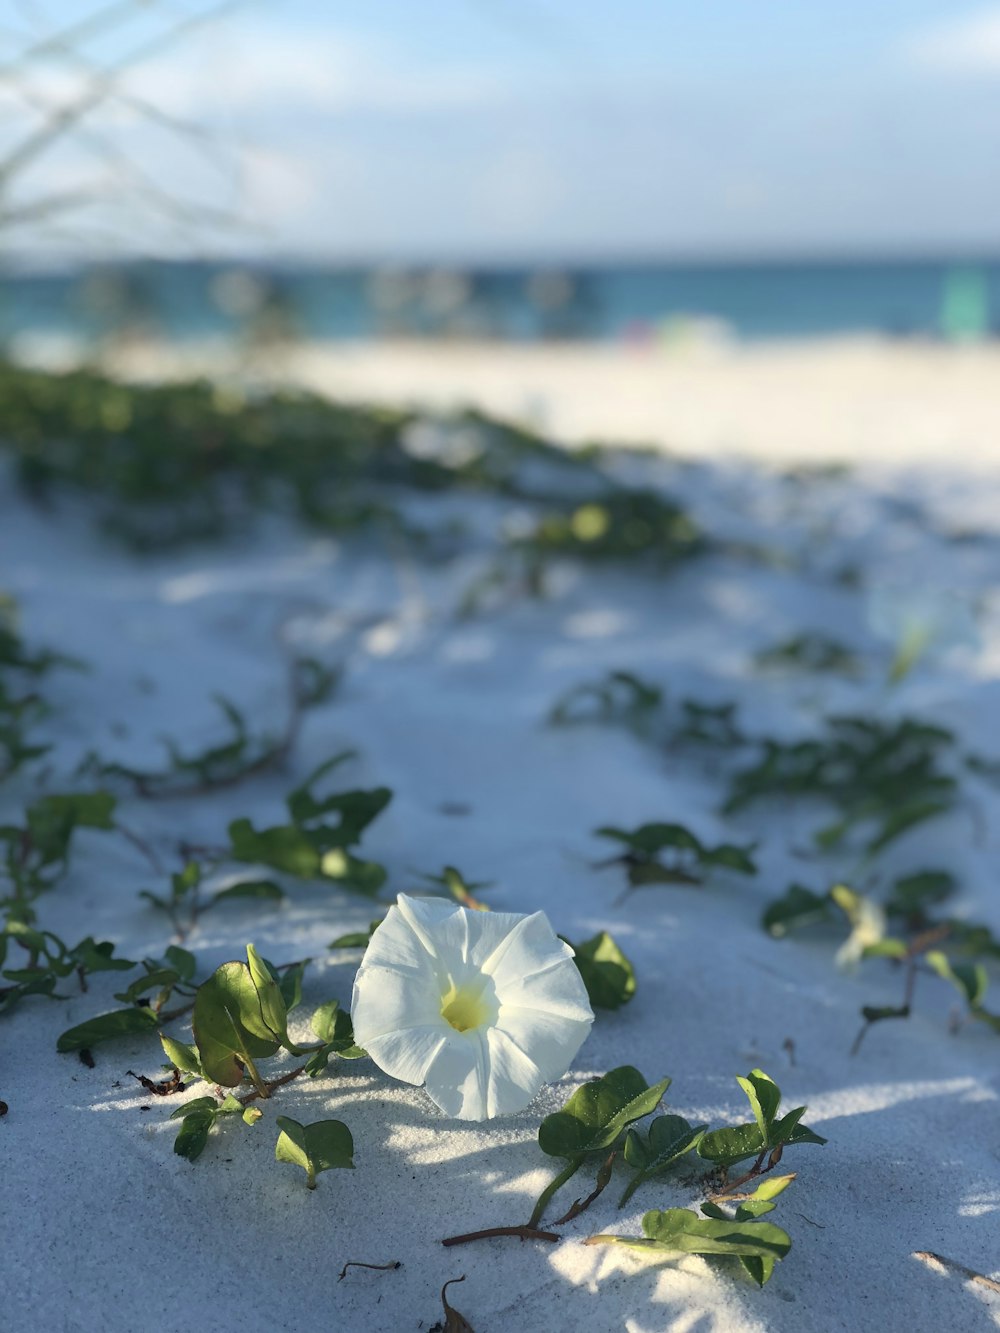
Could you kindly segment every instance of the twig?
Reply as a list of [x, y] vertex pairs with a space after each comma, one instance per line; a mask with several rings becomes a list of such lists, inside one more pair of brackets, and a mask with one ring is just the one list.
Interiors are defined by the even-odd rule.
[[157, 875], [163, 875], [163, 866], [155, 852], [147, 842], [138, 834], [115, 821], [115, 829], [142, 854]]
[[338, 1277], [338, 1281], [342, 1281], [346, 1277], [348, 1269], [352, 1267], [359, 1267], [367, 1269], [382, 1271], [390, 1271], [399, 1269], [402, 1265], [402, 1261], [394, 1261], [384, 1264], [376, 1264], [359, 1261], [348, 1261], [345, 1264]]
[[308, 706], [300, 685], [298, 660], [293, 657], [289, 662], [289, 710], [284, 732], [270, 743], [266, 743], [257, 755], [216, 776], [208, 772], [192, 781], [177, 780], [177, 775], [170, 771], [155, 773], [135, 773], [128, 776], [135, 794], [144, 800], [164, 800], [196, 797], [231, 788], [274, 767], [281, 767], [293, 751], [300, 735], [305, 712]]
[[930, 1251], [915, 1251], [912, 1256], [931, 1266], [937, 1264], [950, 1269], [962, 1275], [970, 1281], [996, 1292], [1000, 1292], [1000, 1282], [986, 1276], [956, 1261]]
[[913, 999], [913, 988], [916, 984], [917, 964], [916, 958], [911, 957], [907, 965], [907, 981], [903, 995], [903, 1003], [896, 1009], [885, 1009], [874, 1017], [870, 1018], [866, 1017], [851, 1047], [851, 1053], [854, 1057], [861, 1048], [861, 1044], [868, 1035], [868, 1030], [878, 1022], [882, 1022], [887, 1018], [908, 1018], [912, 1011]]
[[510, 1226], [489, 1228], [444, 1239], [441, 1243], [447, 1248], [483, 1239], [505, 1236], [513, 1236], [522, 1240], [542, 1240], [557, 1243], [561, 1238], [559, 1234], [527, 1226]]

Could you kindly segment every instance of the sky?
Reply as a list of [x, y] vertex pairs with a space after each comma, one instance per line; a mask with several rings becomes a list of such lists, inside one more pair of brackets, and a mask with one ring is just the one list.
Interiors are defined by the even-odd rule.
[[[961, 0], [708, 0], [700, 5], [657, 0], [299, 0], [235, 4], [217, 21], [198, 26], [211, 0], [146, 0], [127, 23], [122, 0], [0, 0], [0, 245], [21, 249], [115, 247], [143, 253], [268, 253], [342, 260], [644, 259], [1000, 251], [1000, 4], [966, 7]], [[115, 68], [112, 90], [66, 135], [9, 174], [3, 164], [50, 110], [79, 100], [95, 65]], [[62, 49], [37, 43], [94, 12], [109, 20]], [[33, 216], [38, 200], [69, 195], [59, 208]]]

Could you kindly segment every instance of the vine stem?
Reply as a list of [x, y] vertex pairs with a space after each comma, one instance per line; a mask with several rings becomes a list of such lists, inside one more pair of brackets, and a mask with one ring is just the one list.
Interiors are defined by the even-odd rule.
[[[755, 1161], [750, 1170], [736, 1180], [727, 1184], [724, 1189], [709, 1196], [707, 1201], [712, 1202], [724, 1201], [744, 1185], [775, 1168], [781, 1159], [780, 1148], [784, 1145], [778, 1145], [777, 1149], [764, 1148]], [[771, 1159], [765, 1168], [764, 1163], [770, 1151]]]
[[305, 1065], [299, 1066], [280, 1077], [269, 1082], [258, 1082], [259, 1073], [255, 1079], [256, 1070], [248, 1063], [248, 1070], [255, 1084], [255, 1091], [247, 1094], [239, 1100], [245, 1106], [258, 1099], [270, 1097], [274, 1091], [292, 1081], [303, 1073], [306, 1067]]
[[116, 821], [114, 825], [115, 830], [131, 844], [146, 860], [156, 875], [164, 874], [164, 868], [156, 853], [146, 840], [133, 830]]
[[623, 1208], [632, 1196], [638, 1187], [647, 1177], [647, 1173], [643, 1171], [639, 1171], [627, 1185], [617, 1205], [619, 1209]]
[[447, 1248], [483, 1239], [505, 1236], [513, 1236], [523, 1240], [543, 1240], [557, 1243], [561, 1238], [558, 1233], [547, 1231], [530, 1226], [514, 1226], [494, 1227], [447, 1238], [440, 1242]]
[[254, 1061], [246, 1051], [240, 1051], [240, 1057], [253, 1083], [257, 1092], [246, 1100], [252, 1100], [256, 1097], [268, 1098], [271, 1094], [271, 1088], [261, 1077]]
[[570, 1159], [566, 1167], [545, 1188], [539, 1196], [527, 1225], [529, 1230], [534, 1230], [538, 1225], [548, 1204], [553, 1196], [580, 1168], [585, 1159], [582, 1155]]

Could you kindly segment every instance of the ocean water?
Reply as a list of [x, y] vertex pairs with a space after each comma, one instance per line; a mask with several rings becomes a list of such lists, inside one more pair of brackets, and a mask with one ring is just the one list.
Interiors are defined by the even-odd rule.
[[45, 273], [0, 271], [0, 342], [47, 336], [93, 339], [138, 333], [175, 340], [220, 336], [344, 339], [394, 337], [521, 340], [564, 339], [615, 341], [682, 337], [698, 330], [748, 340], [875, 333], [898, 337], [975, 338], [1000, 334], [1000, 259], [977, 261], [940, 259], [902, 262], [676, 264], [519, 268], [345, 268], [227, 263], [149, 263]]

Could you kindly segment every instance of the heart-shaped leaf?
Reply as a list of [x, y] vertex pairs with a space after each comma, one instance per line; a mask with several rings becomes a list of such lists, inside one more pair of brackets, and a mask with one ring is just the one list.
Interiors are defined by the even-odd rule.
[[640, 1072], [632, 1066], [622, 1066], [597, 1079], [585, 1084], [571, 1096], [562, 1110], [546, 1117], [539, 1128], [539, 1145], [546, 1154], [570, 1159], [607, 1150], [630, 1124], [653, 1111], [670, 1084], [669, 1077], [650, 1087]]
[[223, 1086], [236, 1087], [242, 1080], [245, 1066], [253, 1074], [253, 1059], [274, 1055], [280, 1044], [263, 1018], [259, 996], [247, 965], [239, 962], [230, 962], [222, 965], [197, 991], [192, 1022], [197, 1047], [206, 1076]]
[[275, 1149], [275, 1159], [301, 1166], [307, 1172], [307, 1187], [313, 1190], [316, 1186], [316, 1176], [323, 1171], [338, 1168], [353, 1169], [353, 1139], [348, 1127], [342, 1122], [334, 1120], [320, 1121], [305, 1125], [287, 1117], [277, 1117], [280, 1132]]
[[603, 931], [581, 944], [570, 945], [574, 949], [575, 961], [583, 979], [592, 1007], [613, 1010], [619, 1008], [633, 997], [636, 987], [634, 968], [611, 935]]
[[618, 1207], [623, 1207], [640, 1183], [647, 1178], [660, 1174], [697, 1146], [707, 1126], [703, 1125], [692, 1126], [685, 1118], [678, 1115], [666, 1114], [655, 1118], [650, 1124], [646, 1135], [635, 1129], [629, 1129], [625, 1143], [624, 1154], [625, 1162], [636, 1168], [636, 1173], [621, 1197]]
[[64, 1053], [89, 1048], [101, 1042], [124, 1036], [133, 1036], [145, 1034], [157, 1027], [158, 1020], [156, 1014], [144, 1007], [135, 1007], [110, 1012], [97, 1016], [63, 1032], [57, 1040], [57, 1051]]

